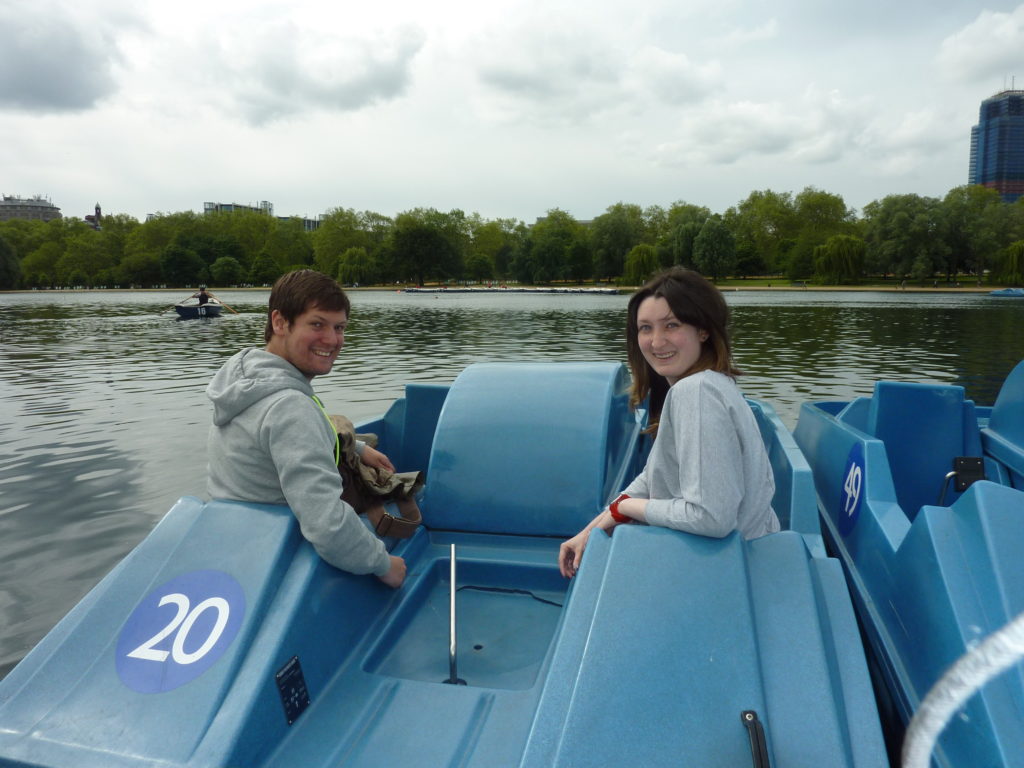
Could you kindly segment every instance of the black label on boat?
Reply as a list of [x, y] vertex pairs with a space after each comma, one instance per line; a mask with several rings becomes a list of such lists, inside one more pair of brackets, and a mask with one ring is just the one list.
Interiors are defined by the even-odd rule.
[[287, 722], [290, 726], [310, 704], [310, 699], [298, 657], [294, 655], [275, 675], [275, 679], [281, 698]]

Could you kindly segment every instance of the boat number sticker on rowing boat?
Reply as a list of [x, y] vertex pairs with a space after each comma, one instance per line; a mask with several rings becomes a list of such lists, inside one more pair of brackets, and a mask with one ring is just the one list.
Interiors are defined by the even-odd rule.
[[245, 611], [244, 591], [230, 574], [215, 570], [200, 570], [184, 574], [159, 586], [143, 599], [128, 618], [119, 637], [116, 655], [116, 667], [121, 680], [129, 688], [142, 693], [158, 693], [172, 690], [197, 678], [213, 665], [232, 643], [242, 623]]
[[851, 448], [843, 475], [843, 483], [838, 516], [838, 526], [840, 534], [845, 537], [853, 530], [859, 516], [864, 494], [864, 456], [863, 443], [857, 442]]

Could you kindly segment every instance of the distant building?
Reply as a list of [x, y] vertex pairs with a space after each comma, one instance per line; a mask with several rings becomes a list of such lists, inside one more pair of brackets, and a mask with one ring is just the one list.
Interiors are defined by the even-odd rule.
[[982, 185], [997, 190], [1005, 202], [1014, 202], [1024, 195], [1024, 90], [1005, 90], [981, 102], [979, 114], [979, 123], [971, 129], [969, 183]]
[[273, 204], [268, 201], [261, 201], [256, 205], [246, 205], [235, 203], [204, 202], [204, 214], [219, 212], [250, 211], [251, 212], [262, 213], [273, 216]]
[[85, 222], [95, 230], [102, 230], [101, 222], [102, 218], [100, 203], [96, 203], [94, 211], [94, 214], [89, 214], [84, 217]]
[[[247, 211], [266, 214], [270, 216], [274, 216], [274, 205], [268, 201], [261, 201], [256, 205], [247, 205], [235, 203], [204, 202], [204, 214], [241, 211]], [[324, 216], [320, 215], [316, 220], [303, 217], [287, 217], [277, 216], [278, 220], [287, 220], [293, 218], [299, 218], [302, 222], [305, 231], [315, 231], [319, 226]]]
[[47, 198], [38, 195], [30, 198], [21, 198], [14, 196], [3, 195], [0, 201], [0, 221], [5, 221], [13, 219], [22, 219], [48, 221], [62, 218], [60, 208], [56, 206]]

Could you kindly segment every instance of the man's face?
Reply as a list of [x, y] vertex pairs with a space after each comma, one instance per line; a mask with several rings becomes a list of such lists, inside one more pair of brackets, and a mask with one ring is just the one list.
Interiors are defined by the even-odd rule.
[[344, 343], [344, 333], [347, 326], [347, 313], [343, 311], [327, 311], [314, 307], [300, 314], [290, 326], [276, 309], [271, 315], [273, 334], [267, 350], [287, 360], [308, 378], [329, 373]]

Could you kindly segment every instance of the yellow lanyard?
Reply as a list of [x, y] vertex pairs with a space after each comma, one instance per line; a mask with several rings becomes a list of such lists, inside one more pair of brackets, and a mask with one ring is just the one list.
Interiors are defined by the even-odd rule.
[[316, 404], [317, 404], [331, 428], [332, 433], [334, 434], [335, 442], [334, 452], [335, 464], [338, 464], [340, 460], [340, 439], [332, 421], [327, 413], [323, 404], [319, 398], [315, 395], [310, 395]]

